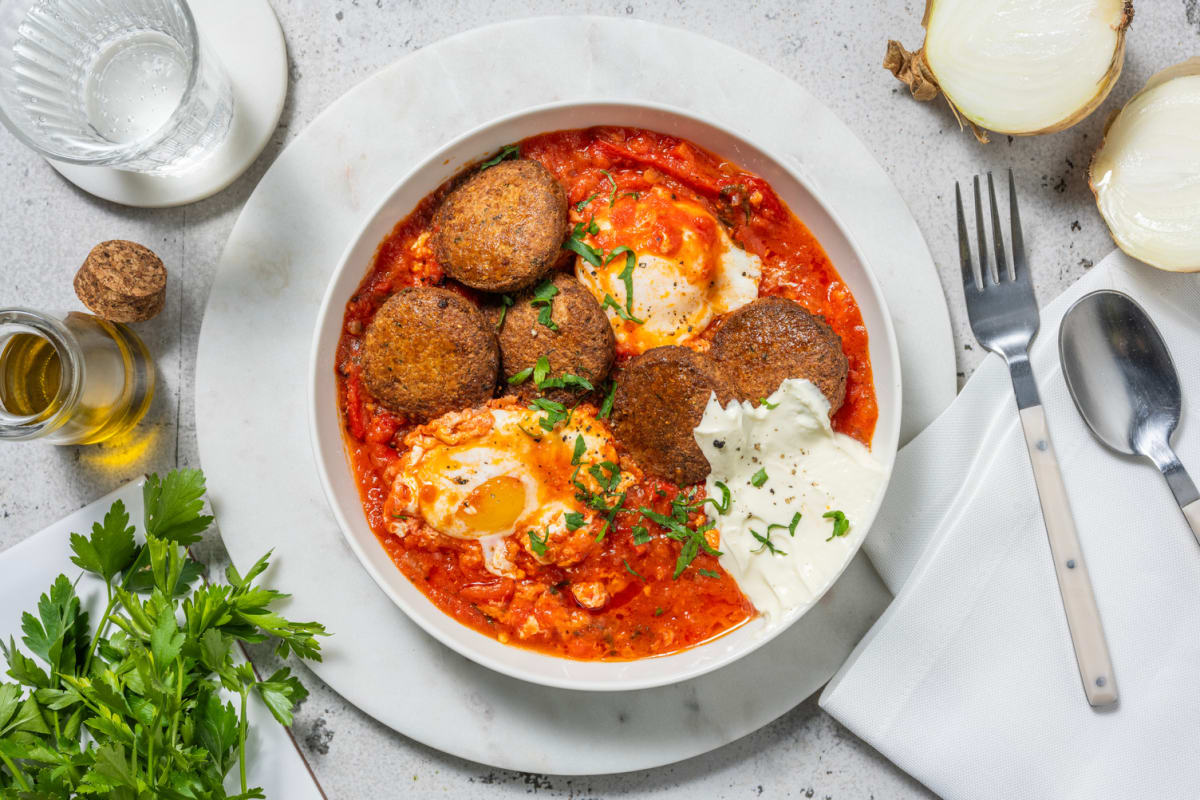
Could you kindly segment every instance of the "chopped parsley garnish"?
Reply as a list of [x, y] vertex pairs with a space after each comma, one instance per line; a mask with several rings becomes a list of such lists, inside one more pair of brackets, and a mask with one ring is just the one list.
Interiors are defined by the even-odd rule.
[[545, 431], [552, 431], [560, 422], [564, 422], [570, 418], [570, 413], [562, 403], [538, 397], [534, 399], [529, 407], [532, 410], [544, 411], [545, 415], [538, 418], [538, 423]]
[[576, 210], [582, 212], [585, 207], [594, 199], [599, 196], [599, 193], [594, 193], [575, 205]]
[[611, 413], [615, 396], [616, 384], [614, 380], [610, 384], [600, 408], [597, 416], [601, 419], [607, 419]]
[[702, 569], [698, 569], [698, 573], [702, 576], [710, 578], [719, 578], [720, 574], [714, 570]]
[[528, 367], [507, 378], [507, 382], [511, 385], [520, 385], [529, 379], [533, 373], [534, 369], [533, 367]]
[[838, 510], [823, 513], [822, 517], [833, 521], [833, 530], [831, 536], [825, 540], [830, 541], [836, 537], [843, 537], [849, 532], [850, 524], [842, 511]]
[[561, 376], [553, 378], [547, 378], [537, 383], [538, 388], [542, 390], [560, 388], [580, 388], [590, 392], [594, 387], [589, 381], [582, 377], [570, 373], [566, 373]]
[[643, 581], [647, 580], [634, 570], [630, 565], [626, 559], [622, 559], [623, 564], [626, 570], [632, 575]]
[[611, 185], [611, 191], [609, 203], [610, 207], [614, 206], [618, 190], [616, 182], [612, 175], [606, 170], [600, 170], [607, 178]]
[[500, 315], [496, 324], [497, 331], [501, 328], [506, 318], [507, 312], [512, 305], [514, 301], [512, 296], [507, 294], [501, 294], [500, 299], [502, 306]]
[[714, 549], [708, 544], [704, 534], [715, 527], [714, 523], [705, 523], [696, 528], [688, 527], [688, 513], [697, 510], [696, 506], [674, 503], [671, 517], [659, 513], [643, 505], [638, 509], [643, 516], [664, 528], [668, 537], [683, 542], [672, 579], [677, 579], [694, 560], [701, 550], [713, 556], [721, 556], [721, 552]]
[[588, 471], [601, 487], [607, 492], [612, 492], [620, 480], [620, 471], [618, 465], [609, 461], [603, 461], [597, 464], [590, 465]]
[[602, 257], [602, 251], [596, 249], [579, 239], [571, 237], [564, 242], [563, 247], [583, 257], [586, 261], [594, 266], [599, 267], [603, 266]]
[[751, 529], [749, 531], [754, 538], [760, 542], [760, 546], [750, 552], [757, 553], [767, 550], [774, 555], [784, 556], [787, 553], [779, 549], [771, 542], [769, 530], [765, 536]]
[[775, 523], [768, 525], [767, 530], [769, 536], [772, 530], [777, 528], [787, 530], [790, 536], [794, 537], [797, 526], [801, 519], [802, 515], [797, 511], [793, 516], [789, 524], [785, 525], [779, 523]]
[[580, 433], [576, 438], [574, 445], [574, 449], [571, 464], [574, 466], [579, 465], [582, 457], [586, 451], [586, 442]]
[[620, 246], [610, 251], [604, 263], [609, 263], [618, 256], [622, 254], [626, 255], [626, 265], [618, 277], [624, 285], [626, 298], [625, 308], [631, 319], [633, 311], [633, 283], [632, 279], [634, 270], [637, 264], [637, 258], [635, 252], [627, 246]]
[[547, 378], [550, 368], [548, 357], [542, 354], [537, 360], [533, 368], [532, 376], [535, 384], [541, 389]]
[[566, 512], [564, 516], [565, 524], [568, 531], [572, 532], [582, 527], [586, 524], [586, 520], [585, 515], [581, 512]]
[[722, 482], [716, 480], [715, 485], [721, 492], [723, 498], [719, 501], [713, 498], [707, 498], [702, 504], [707, 503], [711, 503], [716, 510], [718, 514], [724, 515], [729, 513], [731, 506], [731, 493], [728, 487]]
[[545, 280], [535, 288], [529, 305], [540, 309], [537, 322], [553, 331], [559, 331], [559, 326], [552, 320], [553, 306], [553, 298], [560, 292], [550, 280]]
[[656, 607], [654, 614], [655, 617], [661, 616], [664, 612], [664, 609], [660, 607]]
[[647, 528], [641, 525], [634, 525], [631, 530], [632, 536], [634, 543], [639, 545], [648, 543], [651, 538]]
[[766, 397], [762, 397], [764, 398], [760, 398], [760, 404], [764, 406], [770, 410], [776, 408], [779, 404], [778, 402], [774, 403], [769, 402]]
[[532, 529], [527, 532], [530, 543], [531, 549], [537, 556], [545, 556], [547, 550], [547, 546], [549, 538], [549, 532], [548, 530], [539, 538]]
[[601, 308], [613, 308], [616, 313], [621, 319], [639, 324], [644, 324], [644, 320], [635, 317], [615, 300], [611, 294], [605, 293]]
[[570, 235], [564, 242], [562, 247], [571, 251], [582, 257], [589, 263], [596, 267], [603, 267], [602, 256], [603, 252], [582, 241], [583, 237], [588, 234], [595, 234], [599, 232], [599, 227], [592, 218], [586, 225], [581, 222], [576, 224]]
[[640, 196], [639, 192], [634, 191], [630, 192], [622, 193], [621, 198], [628, 197], [633, 197], [636, 202]]
[[480, 164], [480, 172], [498, 164], [502, 161], [510, 158], [519, 154], [519, 146], [512, 144], [503, 147], [496, 155]]
[[760, 468], [752, 477], [750, 481], [753, 486], [757, 488], [762, 486], [768, 481], [768, 476], [765, 468]]

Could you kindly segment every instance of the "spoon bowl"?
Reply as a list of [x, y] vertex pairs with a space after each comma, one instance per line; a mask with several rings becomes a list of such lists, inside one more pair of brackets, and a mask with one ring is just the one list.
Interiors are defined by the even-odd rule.
[[1163, 473], [1194, 533], [1200, 542], [1200, 495], [1169, 444], [1182, 414], [1182, 395], [1177, 373], [1164, 340], [1144, 310], [1126, 294], [1104, 289], [1083, 296], [1068, 309], [1060, 325], [1059, 350], [1063, 371], [1072, 399], [1084, 420], [1098, 439], [1116, 452], [1148, 457]]

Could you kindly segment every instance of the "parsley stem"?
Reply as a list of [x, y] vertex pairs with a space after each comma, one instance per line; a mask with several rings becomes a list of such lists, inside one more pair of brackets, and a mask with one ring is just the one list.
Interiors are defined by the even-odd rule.
[[247, 718], [247, 687], [243, 682], [239, 687], [241, 699], [240, 706], [239, 737], [238, 744], [239, 768], [241, 791], [243, 795], [247, 793], [247, 781], [245, 751], [245, 745], [248, 725]]
[[0, 760], [8, 769], [22, 789], [27, 792], [33, 791], [25, 776], [17, 767], [10, 757], [4, 753], [0, 751]]
[[[97, 648], [99, 640], [104, 636], [110, 622], [111, 614], [115, 608], [116, 600], [112, 590], [111, 579], [106, 582], [106, 590], [108, 598], [108, 602], [89, 647], [83, 668], [79, 674], [85, 677], [89, 675], [89, 668]], [[120, 588], [125, 589], [131, 577], [142, 565], [143, 556], [147, 555], [149, 550], [148, 544], [144, 544], [133, 562], [124, 572]]]

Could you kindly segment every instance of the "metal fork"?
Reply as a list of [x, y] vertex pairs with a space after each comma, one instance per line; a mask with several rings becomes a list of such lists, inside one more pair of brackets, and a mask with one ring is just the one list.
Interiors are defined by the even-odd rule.
[[1074, 650], [1087, 699], [1093, 707], [1116, 703], [1117, 691], [1108, 650], [1090, 580], [1079, 543], [1060, 469], [1050, 441], [1046, 419], [1029, 361], [1029, 345], [1039, 329], [1039, 314], [1024, 250], [1013, 172], [1009, 170], [1012, 271], [1009, 275], [992, 175], [987, 175], [995, 270], [990, 269], [978, 175], [974, 179], [975, 220], [978, 240], [979, 274], [975, 273], [959, 184], [955, 188], [960, 256], [966, 304], [971, 327], [980, 345], [1004, 358], [1010, 372]]

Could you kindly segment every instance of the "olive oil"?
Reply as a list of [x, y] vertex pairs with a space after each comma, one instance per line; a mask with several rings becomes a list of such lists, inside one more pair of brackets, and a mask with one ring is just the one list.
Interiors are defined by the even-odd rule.
[[32, 333], [17, 333], [10, 338], [0, 351], [0, 404], [16, 416], [39, 417], [50, 411], [61, 386], [61, 362], [57, 351], [49, 340], [42, 336]]
[[153, 364], [142, 340], [128, 327], [77, 311], [56, 317], [22, 309], [0, 309], [0, 439], [22, 439], [43, 438], [57, 444], [88, 444], [104, 441], [129, 432], [146, 413], [152, 399], [155, 379]]

